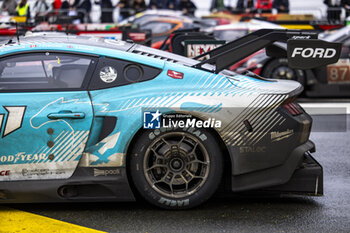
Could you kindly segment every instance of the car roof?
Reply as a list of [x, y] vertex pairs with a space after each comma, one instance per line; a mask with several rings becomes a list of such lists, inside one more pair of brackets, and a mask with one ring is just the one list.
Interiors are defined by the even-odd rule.
[[177, 11], [162, 9], [160, 10], [147, 10], [143, 12], [137, 14], [133, 16], [127, 18], [120, 22], [119, 25], [123, 25], [127, 24], [132, 23], [136, 20], [139, 20], [146, 17], [159, 17], [163, 16], [174, 17], [180, 17], [184, 14], [183, 13], [182, 11]]
[[167, 17], [162, 17], [156, 16], [151, 18], [146, 22], [141, 22], [140, 25], [145, 24], [151, 22], [163, 22], [172, 23], [176, 23], [189, 22], [187, 23], [193, 22], [188, 19], [181, 18]]
[[18, 45], [18, 46], [26, 44], [47, 43], [56, 43], [75, 44], [89, 46], [100, 47], [105, 48], [116, 49], [122, 51], [128, 51], [133, 45], [133, 43], [122, 41], [107, 39], [96, 37], [83, 36], [71, 35], [67, 35], [63, 33], [33, 33], [25, 36], [22, 36], [17, 39], [10, 41], [2, 46], [2, 48], [9, 46], [14, 46]]
[[337, 42], [341, 41], [350, 37], [350, 25], [349, 25], [335, 31], [328, 34], [325, 32], [321, 34], [320, 33], [320, 38], [322, 38], [324, 40], [331, 42]]
[[[108, 54], [104, 54], [103, 52], [98, 50], [98, 48], [103, 48], [122, 51], [120, 52], [127, 52], [131, 54], [136, 54], [145, 58], [144, 62], [150, 62], [149, 58], [153, 58], [159, 61], [152, 61], [161, 64], [159, 62], [163, 61], [188, 66], [192, 66], [200, 62], [186, 57], [155, 49], [141, 45], [119, 40], [107, 39], [96, 37], [87, 36], [69, 35], [64, 33], [50, 32], [45, 33], [41, 32], [42, 33], [30, 33], [25, 36], [19, 37], [19, 43], [17, 39], [13, 39], [9, 41], [2, 41], [4, 43], [0, 48], [0, 52], [7, 54], [20, 51], [24, 45], [34, 46], [37, 50], [42, 44], [45, 48], [50, 47], [54, 50], [63, 47], [59, 44], [64, 44], [64, 46], [74, 45], [75, 47], [79, 47], [79, 51], [83, 52], [90, 53], [88, 46], [97, 47], [96, 54], [108, 56]], [[209, 68], [211, 71], [212, 67]]]
[[249, 30], [268, 29], [285, 29], [285, 28], [277, 24], [269, 22], [253, 19], [248, 22], [240, 22], [223, 25], [221, 25], [214, 27], [214, 30], [235, 30], [244, 29]]

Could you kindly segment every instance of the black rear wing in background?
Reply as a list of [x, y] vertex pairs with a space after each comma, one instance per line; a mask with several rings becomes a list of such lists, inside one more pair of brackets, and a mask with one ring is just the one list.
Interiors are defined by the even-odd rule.
[[215, 73], [218, 73], [223, 70], [264, 48], [268, 48], [275, 42], [282, 42], [287, 43], [287, 51], [289, 66], [296, 69], [312, 69], [321, 66], [337, 62], [340, 56], [342, 43], [332, 43], [320, 40], [318, 40], [318, 34], [314, 32], [308, 32], [297, 30], [291, 30], [261, 29], [210, 51], [194, 58], [198, 60], [204, 57], [208, 57], [210, 58], [193, 66], [196, 68], [203, 69], [202, 66], [206, 64], [211, 64], [216, 66]]

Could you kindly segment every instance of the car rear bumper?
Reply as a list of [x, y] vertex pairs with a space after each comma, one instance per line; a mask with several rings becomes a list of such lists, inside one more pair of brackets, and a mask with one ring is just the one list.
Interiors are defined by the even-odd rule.
[[[240, 175], [232, 175], [231, 179], [231, 183], [232, 191], [237, 192], [252, 190], [256, 190], [264, 188], [269, 188], [274, 186], [286, 184], [293, 179], [294, 173], [299, 177], [299, 170], [305, 162], [305, 156], [315, 151], [315, 145], [312, 141], [308, 141], [303, 144], [295, 148], [290, 154], [287, 159], [282, 165], [270, 168], [244, 174]], [[323, 176], [320, 176], [320, 170], [322, 172], [322, 167], [316, 162], [321, 168], [317, 174], [319, 175], [319, 183], [320, 181], [322, 184]], [[308, 173], [313, 169], [307, 168]], [[322, 188], [322, 185], [319, 185], [319, 188]], [[304, 173], [300, 173], [301, 177]], [[296, 179], [297, 181], [301, 179]]]
[[323, 169], [321, 165], [312, 157], [310, 153], [305, 153], [303, 161], [300, 167], [296, 169], [291, 178], [287, 183], [269, 188], [264, 189], [264, 191], [276, 191], [279, 193], [294, 194], [316, 196], [323, 196]]

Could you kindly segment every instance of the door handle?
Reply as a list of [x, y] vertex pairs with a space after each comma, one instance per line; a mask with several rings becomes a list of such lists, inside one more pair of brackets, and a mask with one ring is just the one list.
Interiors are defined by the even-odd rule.
[[85, 118], [85, 114], [81, 112], [64, 111], [61, 111], [57, 113], [51, 113], [46, 116], [50, 119], [60, 119], [64, 118], [75, 119], [81, 119]]

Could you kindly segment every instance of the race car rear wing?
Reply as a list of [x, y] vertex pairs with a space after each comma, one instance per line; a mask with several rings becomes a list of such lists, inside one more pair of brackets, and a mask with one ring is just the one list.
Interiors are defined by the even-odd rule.
[[298, 30], [286, 30], [262, 29], [249, 34], [239, 39], [235, 40], [194, 58], [198, 60], [204, 57], [208, 57], [210, 58], [192, 66], [196, 68], [203, 69], [202, 66], [206, 64], [211, 64], [215, 65], [215, 73], [218, 73], [254, 53], [264, 48], [267, 48], [275, 42], [282, 42], [287, 43], [287, 52], [289, 64], [291, 68], [300, 69], [311, 69], [328, 64], [331, 64], [337, 62], [340, 56], [341, 50], [341, 44], [322, 41], [317, 39], [318, 37], [317, 33], [311, 32], [305, 32]]

